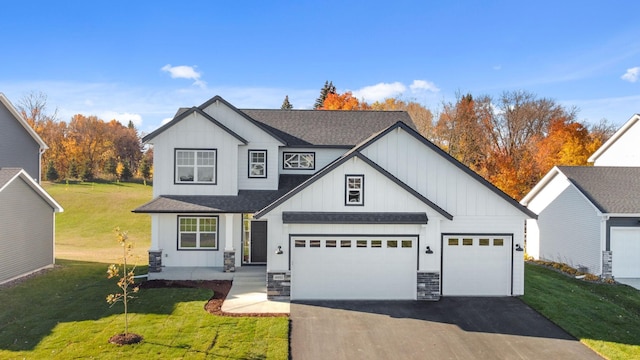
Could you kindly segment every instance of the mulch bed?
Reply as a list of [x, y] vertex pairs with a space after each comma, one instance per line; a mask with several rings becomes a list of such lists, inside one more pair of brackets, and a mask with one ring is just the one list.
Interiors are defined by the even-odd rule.
[[140, 289], [159, 288], [199, 288], [208, 289], [213, 291], [213, 295], [203, 307], [206, 311], [213, 315], [233, 317], [288, 317], [288, 314], [280, 313], [228, 313], [221, 310], [222, 305], [232, 285], [232, 281], [224, 280], [198, 281], [180, 280], [151, 280], [140, 283]]

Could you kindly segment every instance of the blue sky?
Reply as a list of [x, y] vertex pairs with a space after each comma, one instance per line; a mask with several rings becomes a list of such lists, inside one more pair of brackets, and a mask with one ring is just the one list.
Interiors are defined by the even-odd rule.
[[456, 92], [498, 97], [503, 91], [524, 90], [580, 109], [578, 119], [593, 123], [605, 118], [618, 127], [640, 110], [640, 23], [636, 18], [640, 8], [639, 1], [395, 1], [117, 1], [4, 1], [0, 26], [4, 48], [0, 57], [0, 89], [15, 105], [31, 91], [46, 93], [50, 110], [57, 108], [60, 119], [68, 121], [73, 114], [96, 115], [103, 119], [133, 120], [141, 131], [149, 132], [171, 117], [179, 107], [196, 106], [218, 94], [240, 108], [279, 108], [286, 94], [295, 108], [311, 108], [325, 81], [332, 80], [340, 93], [348, 90], [370, 102], [394, 95], [420, 102], [437, 114], [444, 101], [454, 101]]

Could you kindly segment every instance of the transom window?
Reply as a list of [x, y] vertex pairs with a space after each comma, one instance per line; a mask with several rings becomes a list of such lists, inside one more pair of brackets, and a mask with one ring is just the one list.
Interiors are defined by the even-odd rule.
[[267, 150], [249, 150], [249, 178], [266, 178], [267, 176], [266, 170], [267, 162]]
[[304, 170], [315, 169], [315, 153], [311, 152], [284, 152], [283, 155], [283, 169], [299, 169]]
[[202, 183], [215, 184], [216, 180], [216, 157], [217, 153], [215, 149], [207, 150], [197, 150], [175, 149], [175, 163], [176, 167], [175, 172], [176, 176], [175, 183]]
[[195, 250], [199, 249], [210, 250], [217, 250], [218, 244], [218, 217], [212, 216], [214, 217], [179, 217], [178, 246], [178, 250]]
[[346, 191], [345, 189], [346, 196], [346, 205], [364, 205], [363, 190], [364, 175], [346, 175]]

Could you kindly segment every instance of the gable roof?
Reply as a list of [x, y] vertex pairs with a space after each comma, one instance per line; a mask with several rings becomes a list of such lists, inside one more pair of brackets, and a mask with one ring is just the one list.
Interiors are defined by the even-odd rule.
[[148, 134], [142, 138], [142, 142], [145, 143], [149, 141], [173, 126], [190, 115], [194, 113], [198, 113], [199, 114], [222, 129], [229, 134], [237, 139], [242, 143], [246, 144], [249, 142], [243, 138], [239, 135], [221, 123], [198, 107], [193, 107], [183, 111], [178, 114], [170, 121], [159, 128]]
[[39, 145], [41, 149], [48, 149], [48, 147], [42, 139], [28, 123], [6, 97], [3, 93], [0, 92], [0, 103], [2, 103], [29, 134]]
[[242, 138], [207, 114], [204, 110], [216, 102], [220, 102], [283, 144], [290, 147], [336, 147], [351, 148], [364, 140], [373, 132], [381, 131], [399, 121], [406, 123], [408, 127], [416, 128], [409, 115], [404, 111], [368, 111], [314, 110], [245, 109], [238, 109], [221, 97], [217, 95], [197, 107], [187, 108], [180, 108], [176, 113], [174, 119], [144, 137], [142, 142], [147, 142], [183, 119], [194, 111], [204, 115], [213, 122], [238, 138]]
[[387, 171], [369, 159], [358, 151], [352, 150], [328, 165], [309, 178], [309, 179], [267, 206], [254, 214], [254, 218], [260, 218], [321, 178], [352, 158], [357, 157], [398, 185], [418, 199], [433, 209], [447, 219], [452, 220], [453, 216], [412, 188], [407, 185]]
[[256, 109], [242, 109], [241, 111], [256, 120], [263, 123], [270, 128], [283, 133], [281, 135], [286, 142], [288, 146], [303, 146], [307, 145], [341, 147], [352, 147], [368, 138], [372, 133], [381, 131], [400, 121], [415, 129], [414, 123], [406, 111], [373, 111], [369, 110], [361, 111], [327, 110], [278, 110]]
[[537, 215], [533, 212], [509, 196], [490, 182], [450, 155], [433, 143], [421, 135], [415, 130], [402, 122], [398, 122], [392, 126], [378, 133], [373, 135], [354, 150], [362, 150], [375, 142], [390, 132], [398, 128], [402, 129], [433, 151], [483, 185], [506, 201], [520, 211], [532, 218], [536, 219]]
[[23, 180], [26, 184], [32, 188], [37, 195], [38, 195], [53, 208], [55, 212], [63, 212], [63, 208], [37, 183], [21, 168], [0, 168], [0, 193], [6, 189], [12, 182], [19, 178]]
[[558, 170], [567, 177], [572, 184], [589, 199], [598, 210], [606, 214], [640, 214], [640, 167], [568, 166], [558, 166]]
[[610, 138], [602, 145], [588, 158], [588, 162], [594, 163], [602, 154], [620, 138], [633, 126], [640, 121], [640, 114], [635, 114], [619, 129], [615, 132], [613, 136]]

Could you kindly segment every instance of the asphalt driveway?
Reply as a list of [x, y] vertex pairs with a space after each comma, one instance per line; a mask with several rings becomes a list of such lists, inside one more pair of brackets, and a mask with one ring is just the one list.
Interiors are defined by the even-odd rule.
[[291, 355], [294, 360], [301, 359], [474, 359], [602, 359], [597, 354], [516, 298], [506, 297], [502, 298], [443, 298], [438, 302], [396, 301], [329, 301], [297, 302], [291, 304]]

